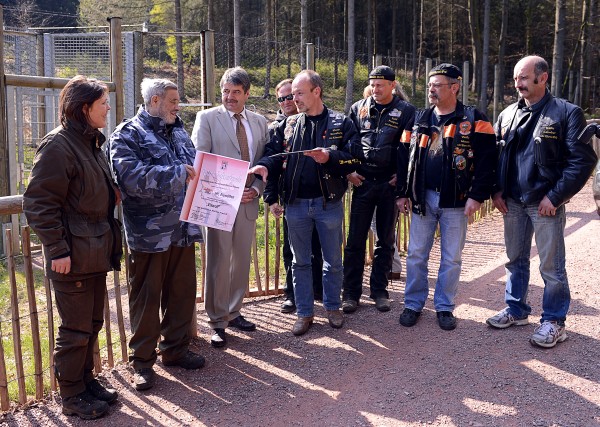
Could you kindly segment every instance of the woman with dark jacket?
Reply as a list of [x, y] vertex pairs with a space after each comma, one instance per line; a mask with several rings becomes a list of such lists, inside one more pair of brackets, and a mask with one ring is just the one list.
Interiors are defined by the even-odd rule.
[[98, 418], [108, 411], [108, 404], [118, 399], [116, 391], [104, 387], [93, 375], [93, 347], [102, 326], [107, 272], [119, 268], [122, 251], [120, 227], [114, 217], [114, 209], [119, 200], [119, 195], [112, 182], [108, 164], [101, 148], [106, 138], [98, 129], [105, 127], [109, 109], [107, 87], [99, 81], [82, 76], [76, 76], [68, 82], [59, 95], [59, 117], [61, 125], [44, 137], [36, 153], [28, 187], [23, 197], [23, 208], [29, 224], [42, 242], [45, 262], [45, 272], [54, 289], [56, 305], [61, 319], [54, 354], [55, 370], [61, 393], [64, 414], [74, 414], [85, 419]]

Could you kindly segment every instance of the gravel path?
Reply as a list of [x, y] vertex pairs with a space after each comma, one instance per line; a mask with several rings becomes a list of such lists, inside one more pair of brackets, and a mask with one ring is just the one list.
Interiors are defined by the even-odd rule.
[[[207, 366], [200, 371], [190, 372], [157, 364], [158, 381], [154, 388], [143, 394], [133, 391], [130, 385], [131, 373], [124, 364], [102, 376], [120, 392], [120, 401], [111, 408], [111, 413], [95, 423], [104, 426], [164, 425], [217, 426], [418, 426], [600, 426], [600, 394], [599, 249], [600, 223], [591, 197], [591, 181], [567, 206], [567, 267], [573, 297], [567, 324], [569, 339], [550, 351], [532, 347], [527, 340], [540, 316], [543, 284], [538, 272], [537, 257], [533, 258], [530, 297], [533, 313], [528, 326], [495, 331], [485, 325], [485, 319], [503, 307], [504, 267], [503, 229], [501, 216], [496, 213], [469, 227], [456, 314], [459, 319], [458, 329], [449, 332], [439, 329], [430, 299], [418, 324], [410, 329], [398, 325], [404, 280], [391, 283], [392, 312], [378, 313], [371, 301], [363, 297], [359, 311], [347, 316], [344, 328], [336, 331], [329, 327], [321, 307], [316, 308], [316, 322], [305, 336], [295, 337], [289, 332], [296, 316], [279, 313], [280, 298], [257, 299], [245, 304], [244, 314], [259, 325], [255, 333], [232, 332], [226, 350], [211, 349], [203, 311], [199, 323], [201, 335], [192, 346], [207, 357]], [[93, 424], [60, 414], [59, 398], [53, 397], [49, 401], [0, 417], [1, 425], [20, 426], [33, 425], [80, 426]], [[440, 255], [433, 254], [432, 265]]]

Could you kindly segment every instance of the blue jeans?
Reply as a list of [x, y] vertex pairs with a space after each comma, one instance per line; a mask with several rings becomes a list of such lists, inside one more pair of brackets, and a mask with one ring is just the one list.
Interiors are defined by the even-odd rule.
[[313, 199], [296, 199], [285, 207], [289, 237], [293, 256], [292, 266], [293, 284], [298, 317], [308, 317], [313, 316], [314, 308], [314, 296], [313, 292], [311, 258], [312, 252], [312, 237], [313, 227], [317, 230], [321, 244], [323, 259], [323, 304], [326, 310], [338, 310], [341, 304], [340, 297], [343, 275], [341, 246], [342, 242], [342, 233], [343, 205], [341, 201], [323, 203], [322, 197]]
[[441, 259], [434, 294], [434, 306], [437, 311], [453, 311], [455, 307], [454, 301], [458, 286], [462, 262], [461, 257], [465, 242], [468, 218], [464, 214], [464, 208], [439, 208], [439, 193], [427, 189], [426, 196], [426, 214], [422, 216], [414, 213], [411, 218], [410, 235], [406, 265], [407, 280], [405, 290], [405, 308], [420, 312], [424, 306], [429, 292], [428, 279], [428, 262], [434, 239], [437, 226], [439, 223], [441, 235]]
[[505, 295], [505, 300], [512, 315], [518, 318], [523, 318], [530, 314], [531, 308], [527, 303], [527, 298], [530, 275], [530, 258], [532, 238], [535, 233], [535, 240], [540, 260], [540, 272], [544, 282], [543, 307], [541, 321], [556, 321], [563, 326], [570, 303], [570, 294], [565, 265], [565, 255], [564, 232], [566, 221], [565, 205], [558, 208], [555, 216], [538, 216], [538, 204], [524, 205], [507, 198], [508, 213], [504, 217], [504, 230], [506, 251], [509, 262], [505, 265], [507, 277]]

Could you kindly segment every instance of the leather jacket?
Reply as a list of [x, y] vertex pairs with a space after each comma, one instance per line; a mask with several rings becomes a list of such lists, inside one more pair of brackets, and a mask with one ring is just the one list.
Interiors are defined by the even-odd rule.
[[416, 108], [395, 95], [389, 106], [380, 112], [376, 109], [374, 99], [370, 97], [358, 101], [351, 107], [349, 116], [359, 130], [361, 139], [359, 149], [352, 154], [363, 162], [357, 168], [357, 172], [367, 179], [372, 178], [390, 179], [397, 172], [396, 163], [398, 146], [402, 140], [408, 141], [410, 137], [410, 128]]
[[[323, 196], [324, 202], [340, 200], [347, 189], [346, 175], [354, 171], [359, 161], [352, 157], [350, 145], [359, 143], [359, 135], [352, 121], [341, 113], [331, 110], [327, 110], [327, 119], [320, 122], [315, 134], [324, 136], [317, 139], [317, 147], [330, 148], [328, 161], [323, 164], [318, 164], [320, 189]], [[278, 182], [282, 191], [279, 195], [284, 204], [292, 202], [296, 197], [301, 175], [297, 172], [302, 170], [304, 162], [313, 160], [305, 156], [298, 154], [283, 156], [275, 156], [283, 152], [298, 151], [305, 149], [302, 145], [304, 137], [306, 115], [301, 113], [287, 118], [276, 126], [270, 142], [266, 145], [263, 158], [257, 163], [268, 168], [268, 181]], [[270, 204], [278, 201], [271, 197], [264, 200]]]
[[538, 203], [546, 196], [557, 209], [583, 188], [591, 173], [598, 158], [590, 145], [578, 141], [578, 136], [584, 128], [586, 124], [582, 110], [577, 106], [567, 101], [553, 96], [547, 91], [545, 96], [532, 108], [540, 108], [541, 112], [533, 130], [532, 141], [523, 141], [519, 143], [516, 137], [518, 125], [516, 117], [519, 108], [527, 108], [523, 99], [507, 107], [500, 115], [495, 126], [498, 151], [498, 161], [496, 191], [502, 191], [504, 198], [508, 183], [508, 168], [510, 156], [517, 156], [518, 166], [518, 183], [521, 194], [521, 203], [528, 204]]
[[[468, 197], [481, 203], [489, 198], [493, 189], [496, 154], [493, 128], [487, 117], [472, 106], [465, 106], [458, 100], [454, 114], [446, 120], [443, 130], [443, 158], [439, 208], [457, 208], [464, 207]], [[426, 109], [421, 109], [416, 112], [410, 140], [410, 149], [398, 149], [398, 172], [397, 197], [410, 197], [413, 203], [413, 213], [425, 215], [426, 174], [425, 165], [432, 140], [431, 117], [434, 112], [434, 107]], [[407, 180], [401, 180], [400, 176], [405, 176]]]

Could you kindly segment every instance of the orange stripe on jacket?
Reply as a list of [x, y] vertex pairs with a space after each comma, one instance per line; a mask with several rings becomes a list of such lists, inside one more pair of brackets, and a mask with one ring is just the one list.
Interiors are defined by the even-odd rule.
[[420, 148], [426, 148], [429, 138], [429, 136], [424, 134], [422, 136], [421, 134], [420, 145], [419, 143]]
[[493, 134], [495, 133], [492, 126], [490, 122], [486, 121], [479, 121], [475, 122], [475, 133]]
[[451, 124], [444, 127], [444, 138], [453, 138], [455, 134], [456, 130], [456, 126], [455, 124]]
[[409, 143], [411, 138], [411, 131], [404, 130], [401, 137], [400, 142], [403, 143]]

